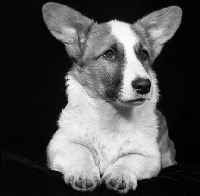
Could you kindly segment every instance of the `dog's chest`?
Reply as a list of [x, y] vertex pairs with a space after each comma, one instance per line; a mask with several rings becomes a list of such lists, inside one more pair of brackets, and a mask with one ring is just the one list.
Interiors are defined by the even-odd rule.
[[[140, 118], [135, 118], [127, 121], [115, 112], [111, 111], [110, 106], [93, 102], [89, 99], [86, 99], [83, 92], [77, 96], [69, 96], [69, 102], [66, 108], [62, 112], [61, 116], [59, 120], [59, 126], [68, 136], [68, 140], [74, 141], [87, 147], [102, 167], [108, 165], [122, 156], [129, 154], [145, 154], [147, 155], [156, 149], [156, 146], [151, 144], [155, 142], [156, 138], [157, 127], [154, 114], [148, 115], [147, 114], [148, 118], [145, 118], [139, 114]], [[144, 111], [145, 114], [149, 112]], [[114, 118], [117, 116], [119, 118]]]
[[[149, 136], [145, 133], [147, 128], [143, 127], [137, 127], [129, 123], [124, 122], [120, 122], [120, 120], [111, 122], [105, 122], [101, 120], [100, 121], [95, 119], [95, 113], [93, 116], [81, 115], [81, 113], [76, 112], [68, 118], [69, 126], [71, 126], [66, 129], [70, 132], [71, 137], [79, 141], [89, 148], [100, 164], [105, 166], [111, 162], [117, 160], [121, 156], [131, 153], [143, 153], [149, 150]], [[73, 130], [73, 132], [70, 131]]]
[[101, 159], [106, 162], [116, 158], [119, 156], [132, 151], [136, 151], [137, 146], [136, 143], [138, 143], [136, 134], [131, 133], [127, 131], [126, 133], [120, 133], [116, 131], [117, 132], [110, 132], [108, 131], [103, 133], [99, 132], [92, 133], [91, 136], [88, 136], [88, 140], [91, 141], [92, 144], [96, 150], [99, 157]]
[[93, 148], [93, 155], [99, 163], [100, 168], [102, 168], [106, 167], [117, 160], [121, 157], [128, 154], [147, 154], [153, 150], [155, 150], [152, 144], [152, 138], [150, 138], [142, 132], [146, 130], [144, 130], [128, 125], [122, 125], [124, 126], [124, 130], [117, 130], [117, 129], [112, 131], [108, 130], [100, 130], [96, 129], [93, 133], [93, 131], [84, 134], [84, 138], [87, 138], [88, 143], [90, 144], [88, 148]]

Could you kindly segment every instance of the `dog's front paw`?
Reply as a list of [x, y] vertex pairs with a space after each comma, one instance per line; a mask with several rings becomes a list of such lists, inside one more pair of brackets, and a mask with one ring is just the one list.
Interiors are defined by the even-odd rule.
[[84, 169], [77, 169], [73, 172], [69, 172], [64, 176], [65, 180], [66, 183], [71, 185], [74, 189], [84, 191], [91, 191], [95, 189], [95, 188], [101, 184], [101, 181], [99, 172], [93, 171], [91, 170], [93, 169], [86, 168], [88, 169], [82, 168]]
[[137, 179], [135, 175], [132, 171], [127, 168], [119, 167], [111, 167], [107, 169], [103, 176], [103, 181], [109, 189], [112, 189], [117, 191], [121, 193], [126, 193], [131, 189], [135, 190], [137, 186]]

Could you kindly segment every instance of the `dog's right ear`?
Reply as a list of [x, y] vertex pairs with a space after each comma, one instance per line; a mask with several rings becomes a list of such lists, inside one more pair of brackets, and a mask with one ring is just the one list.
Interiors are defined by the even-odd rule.
[[86, 37], [88, 32], [90, 28], [93, 23], [93, 21], [88, 18], [84, 16], [80, 13], [71, 8], [67, 7], [67, 6], [56, 3], [48, 3], [43, 6], [43, 7], [42, 11], [44, 20], [48, 28], [52, 34], [54, 36], [65, 44], [67, 49], [68, 55], [74, 58], [76, 58], [80, 53], [81, 47], [84, 43], [86, 41]]

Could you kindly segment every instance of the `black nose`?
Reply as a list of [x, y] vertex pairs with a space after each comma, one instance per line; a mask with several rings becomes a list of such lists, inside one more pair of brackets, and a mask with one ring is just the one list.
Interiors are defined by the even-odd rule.
[[132, 82], [132, 87], [136, 90], [138, 94], [146, 94], [150, 92], [151, 84], [150, 80], [148, 79], [140, 78], [138, 78]]

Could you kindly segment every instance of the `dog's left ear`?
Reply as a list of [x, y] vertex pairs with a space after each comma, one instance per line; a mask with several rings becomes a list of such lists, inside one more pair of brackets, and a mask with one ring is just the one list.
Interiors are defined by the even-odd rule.
[[55, 3], [46, 3], [43, 7], [42, 11], [44, 20], [48, 28], [52, 34], [54, 36], [59, 40], [63, 42], [66, 46], [67, 51], [69, 56], [76, 58], [80, 53], [81, 47], [84, 43], [86, 41], [86, 37], [91, 25], [92, 25], [93, 21], [88, 18], [84, 16], [80, 13], [69, 7], [61, 4]]
[[135, 24], [134, 24], [136, 28], [142, 29], [144, 30], [142, 30], [145, 36], [149, 40], [152, 45], [152, 47], [154, 54], [153, 53], [154, 58], [158, 56], [164, 44], [165, 43], [170, 39], [171, 39], [174, 34], [178, 28], [181, 22], [182, 15], [182, 11], [180, 7], [174, 6], [170, 6], [170, 7], [159, 10], [152, 13], [141, 19]]

